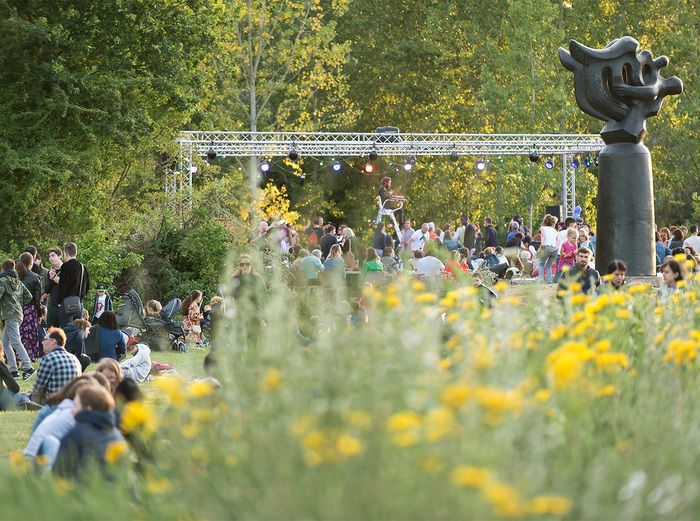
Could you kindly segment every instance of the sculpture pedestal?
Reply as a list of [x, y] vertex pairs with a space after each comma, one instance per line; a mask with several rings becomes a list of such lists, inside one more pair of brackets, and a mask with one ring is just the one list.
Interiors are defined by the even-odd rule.
[[603, 274], [612, 260], [621, 259], [628, 265], [628, 276], [650, 276], [655, 274], [656, 268], [654, 229], [655, 222], [651, 157], [649, 151], [644, 144], [616, 143], [605, 146], [599, 155], [597, 216], [596, 269]]

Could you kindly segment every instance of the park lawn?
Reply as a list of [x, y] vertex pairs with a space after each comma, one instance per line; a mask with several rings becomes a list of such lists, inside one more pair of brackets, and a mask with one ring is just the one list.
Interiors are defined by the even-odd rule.
[[[0, 412], [0, 460], [5, 460], [12, 451], [21, 450], [26, 446], [34, 419], [37, 413], [32, 411], [14, 411], [10, 412]], [[167, 363], [174, 367], [177, 374], [185, 378], [196, 378], [204, 376], [203, 365], [204, 358], [209, 351], [198, 349], [189, 353], [166, 352], [152, 352], [152, 361]], [[148, 400], [156, 391], [152, 381], [142, 384], [142, 388]], [[22, 393], [30, 388], [34, 378], [27, 381], [20, 381], [20, 386]], [[91, 366], [88, 372], [95, 367]], [[38, 362], [34, 364], [38, 368]]]
[[[7, 458], [8, 454], [17, 449], [23, 449], [29, 437], [36, 412], [16, 411], [14, 412], [0, 412], [0, 460]], [[152, 352], [152, 360], [160, 362], [169, 363], [175, 368], [178, 374], [186, 378], [203, 377], [203, 360], [208, 350], [196, 350], [188, 353], [166, 352]], [[505, 294], [522, 298], [524, 306], [534, 304], [543, 299], [554, 299], [556, 285], [544, 285], [537, 283], [528, 283], [526, 284], [509, 284]], [[152, 382], [147, 382], [141, 386], [147, 398], [157, 391]], [[20, 381], [21, 391], [27, 391], [31, 386], [33, 378], [26, 382]]]

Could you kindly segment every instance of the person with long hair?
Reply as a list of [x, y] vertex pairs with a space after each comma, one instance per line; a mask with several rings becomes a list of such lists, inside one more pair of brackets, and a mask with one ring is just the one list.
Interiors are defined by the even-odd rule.
[[340, 244], [335, 244], [331, 246], [330, 251], [328, 256], [324, 262], [324, 272], [336, 273], [340, 275], [345, 279], [345, 262], [342, 256], [342, 252]]
[[32, 295], [32, 300], [23, 306], [23, 320], [20, 326], [20, 336], [23, 344], [31, 360], [35, 361], [43, 355], [38, 334], [39, 324], [39, 313], [40, 301], [42, 293], [40, 276], [33, 271], [34, 259], [31, 253], [25, 252], [20, 257], [20, 259], [16, 266], [19, 279], [29, 291]]
[[111, 358], [105, 358], [99, 362], [95, 369], [95, 372], [100, 373], [105, 376], [109, 384], [111, 393], [114, 394], [114, 392], [119, 383], [123, 380], [124, 376], [123, 370], [118, 362]]
[[684, 234], [681, 228], [676, 228], [672, 233], [672, 239], [670, 242], [668, 247], [672, 250], [676, 248], [683, 248], [684, 242]]
[[97, 384], [109, 390], [109, 385], [106, 379], [99, 380], [90, 374], [78, 377], [70, 382], [60, 391], [49, 396], [48, 401], [55, 405], [53, 412], [45, 417], [45, 418], [32, 433], [23, 453], [25, 459], [33, 460], [40, 455], [46, 456], [48, 469], [52, 467], [60, 445], [60, 441], [66, 433], [72, 429], [75, 424], [73, 411], [75, 397], [81, 389], [87, 386]]
[[98, 360], [109, 358], [114, 360], [118, 360], [126, 354], [126, 343], [118, 324], [117, 318], [114, 312], [110, 311], [106, 311], [98, 318], [99, 332], [98, 336], [99, 340], [99, 345]]
[[668, 259], [661, 265], [661, 272], [663, 280], [663, 283], [660, 289], [659, 299], [663, 302], [667, 301], [671, 295], [680, 289], [679, 284], [684, 278], [683, 270], [681, 264], [674, 259]]
[[[238, 266], [234, 272], [232, 278], [232, 283], [233, 287], [232, 296], [238, 305], [246, 306], [251, 310], [261, 311], [265, 303], [267, 295], [267, 291], [265, 283], [262, 277], [255, 269], [251, 255], [244, 253], [239, 256]], [[301, 251], [309, 254], [305, 249]]]
[[376, 249], [372, 247], [368, 247], [366, 251], [366, 259], [363, 264], [361, 270], [363, 273], [372, 272], [384, 272], [384, 267], [377, 253]]
[[604, 278], [607, 283], [615, 290], [622, 288], [626, 281], [627, 267], [626, 262], [616, 259], [611, 261], [607, 268], [607, 272]]
[[200, 310], [200, 306], [203, 295], [201, 291], [197, 290], [193, 290], [183, 301], [181, 307], [181, 312], [183, 316], [183, 327], [187, 334], [187, 340], [196, 344], [199, 344], [201, 340], [201, 326], [200, 324], [202, 317]]

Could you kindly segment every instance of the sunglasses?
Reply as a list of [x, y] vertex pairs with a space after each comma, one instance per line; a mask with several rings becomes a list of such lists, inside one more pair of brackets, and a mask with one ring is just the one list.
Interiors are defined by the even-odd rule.
[[249, 263], [240, 263], [239, 266], [242, 267], [248, 267], [252, 265]]

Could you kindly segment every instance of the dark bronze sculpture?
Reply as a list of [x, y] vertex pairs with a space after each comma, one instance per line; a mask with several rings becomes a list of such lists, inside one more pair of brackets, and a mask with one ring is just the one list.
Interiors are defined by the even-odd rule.
[[559, 48], [561, 64], [574, 73], [574, 85], [577, 104], [585, 113], [607, 122], [600, 134], [606, 144], [599, 156], [598, 221], [598, 236], [596, 246], [596, 267], [604, 270], [612, 259], [620, 258], [627, 263], [630, 275], [653, 275], [655, 271], [653, 187], [650, 152], [642, 142], [646, 134], [646, 118], [657, 114], [666, 95], [682, 93], [683, 85], [678, 77], [662, 78], [659, 71], [670, 63], [665, 55], [653, 60], [651, 52], [644, 50], [640, 52], [637, 40], [627, 35], [612, 42], [602, 49], [591, 49], [573, 40], [569, 43], [569, 51]]

